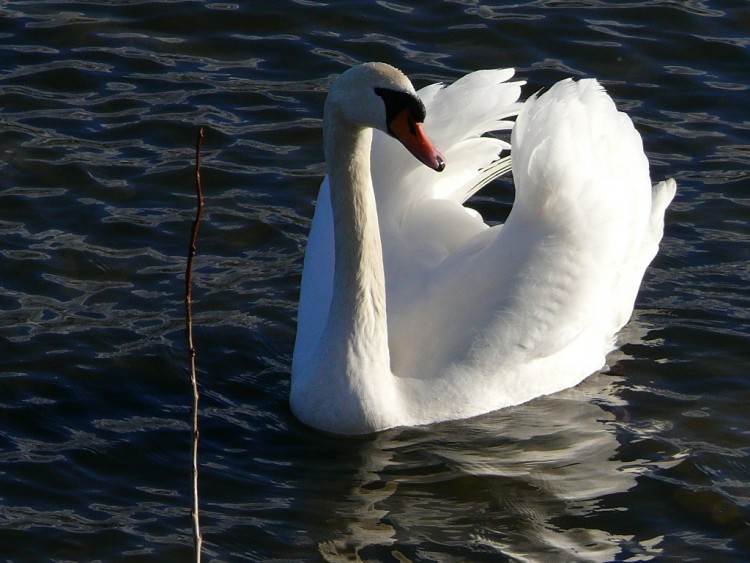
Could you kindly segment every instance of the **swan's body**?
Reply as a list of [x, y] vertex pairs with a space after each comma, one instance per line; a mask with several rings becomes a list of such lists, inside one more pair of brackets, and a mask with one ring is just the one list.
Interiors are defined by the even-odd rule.
[[[517, 105], [521, 83], [508, 83], [512, 70], [473, 72], [447, 88], [435, 84], [419, 92], [428, 113], [423, 129], [445, 153], [446, 170], [440, 175], [444, 158], [409, 124], [415, 139], [400, 139], [428, 168], [382, 131], [403, 136], [390, 125], [394, 114], [405, 107], [416, 122], [421, 121], [413, 87], [401, 73], [386, 65], [369, 63], [347, 71], [334, 84], [325, 105], [324, 134], [329, 175], [322, 185], [306, 253], [292, 373], [291, 406], [298, 419], [316, 428], [342, 434], [362, 434], [400, 425], [416, 425], [477, 415], [571, 387], [604, 365], [606, 353], [613, 348], [616, 332], [628, 321], [644, 271], [654, 256], [663, 231], [663, 214], [676, 189], [671, 179], [652, 188], [639, 134], [594, 80], [562, 81], [544, 94]], [[507, 223], [490, 228], [461, 204], [504, 167], [497, 155], [507, 144], [480, 134], [512, 127], [504, 119], [518, 113], [511, 140], [516, 199]]]

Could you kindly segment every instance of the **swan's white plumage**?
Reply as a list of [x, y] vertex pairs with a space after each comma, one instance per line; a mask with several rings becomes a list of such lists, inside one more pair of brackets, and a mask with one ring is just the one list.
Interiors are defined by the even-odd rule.
[[[431, 85], [419, 92], [428, 112], [423, 129], [445, 156], [446, 170], [439, 174], [422, 165], [395, 140], [375, 130], [370, 158], [384, 268], [387, 317], [382, 317], [388, 348], [372, 354], [381, 358], [372, 373], [362, 373], [359, 348], [340, 343], [360, 337], [335, 333], [329, 318], [334, 282], [334, 222], [328, 178], [322, 184], [306, 252], [292, 376], [292, 408], [302, 421], [325, 430], [349, 434], [371, 432], [392, 426], [421, 424], [476, 415], [571, 387], [602, 366], [618, 331], [629, 318], [643, 273], [655, 254], [662, 235], [664, 210], [676, 192], [672, 179], [651, 188], [647, 162], [638, 133], [595, 80], [562, 81], [540, 96], [530, 98], [522, 107], [517, 103], [522, 83], [510, 81], [512, 69], [473, 72], [449, 86]], [[507, 223], [490, 228], [461, 204], [504, 164], [497, 157], [508, 143], [480, 135], [512, 127], [506, 119], [518, 113], [511, 140], [516, 198]], [[362, 334], [362, 349], [369, 349]], [[336, 360], [336, 353], [350, 360]]]

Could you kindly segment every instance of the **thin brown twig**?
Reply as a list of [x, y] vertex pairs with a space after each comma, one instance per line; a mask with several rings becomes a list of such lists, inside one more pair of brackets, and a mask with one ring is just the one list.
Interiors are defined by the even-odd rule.
[[196, 145], [195, 179], [196, 183], [197, 209], [195, 220], [192, 225], [191, 236], [186, 267], [185, 284], [186, 329], [190, 361], [190, 373], [193, 397], [192, 410], [192, 505], [191, 513], [193, 526], [194, 550], [194, 562], [200, 563], [202, 547], [202, 537], [199, 520], [198, 487], [198, 406], [199, 396], [196, 372], [196, 352], [193, 344], [192, 327], [192, 264], [196, 251], [197, 237], [204, 205], [200, 170], [201, 148], [204, 135], [204, 129], [200, 128]]

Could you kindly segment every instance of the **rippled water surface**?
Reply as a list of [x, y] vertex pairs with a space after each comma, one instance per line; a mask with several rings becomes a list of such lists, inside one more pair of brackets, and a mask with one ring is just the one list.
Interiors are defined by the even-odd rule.
[[[185, 259], [194, 206], [193, 161], [197, 127], [205, 125], [203, 180], [207, 198], [194, 279], [195, 329], [201, 390], [201, 506], [206, 560], [496, 561], [501, 560], [750, 560], [749, 310], [750, 252], [748, 177], [750, 170], [750, 4], [744, 1], [531, 1], [487, 4], [470, 0], [192, 2], [188, 1], [0, 1], [0, 559], [15, 561], [165, 561], [191, 558], [189, 384], [182, 309]], [[574, 389], [473, 420], [352, 439], [331, 438], [297, 424], [287, 405], [301, 262], [322, 166], [320, 119], [325, 93], [334, 76], [358, 61], [385, 60], [402, 68], [420, 86], [481, 68], [513, 66], [528, 83], [524, 97], [566, 76], [597, 76], [642, 132], [654, 179], [676, 177], [679, 194], [669, 210], [661, 253], [647, 273], [632, 319], [607, 369]], [[502, 221], [512, 204], [512, 180], [504, 179], [486, 189], [475, 203], [489, 221]]]

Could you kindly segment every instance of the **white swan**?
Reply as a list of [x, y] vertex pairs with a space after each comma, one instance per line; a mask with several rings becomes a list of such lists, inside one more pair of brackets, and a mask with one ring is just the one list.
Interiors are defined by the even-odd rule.
[[[364, 434], [392, 427], [471, 417], [573, 386], [603, 366], [618, 331], [630, 317], [640, 281], [662, 238], [664, 210], [676, 192], [673, 179], [652, 187], [639, 133], [595, 80], [563, 80], [544, 94], [518, 105], [521, 82], [509, 82], [513, 70], [478, 71], [448, 86], [431, 85], [417, 93], [405, 75], [385, 64], [369, 63], [349, 69], [335, 81], [326, 100], [323, 127], [328, 176], [322, 184], [305, 257], [290, 395], [291, 408], [302, 423], [337, 434]], [[483, 133], [512, 128], [512, 167], [517, 195], [507, 223], [489, 228], [476, 213], [461, 205], [473, 192], [510, 166], [497, 155], [508, 145]], [[444, 150], [445, 158], [434, 148], [419, 125], [423, 120], [426, 133]], [[518, 113], [515, 125], [503, 120]]]

